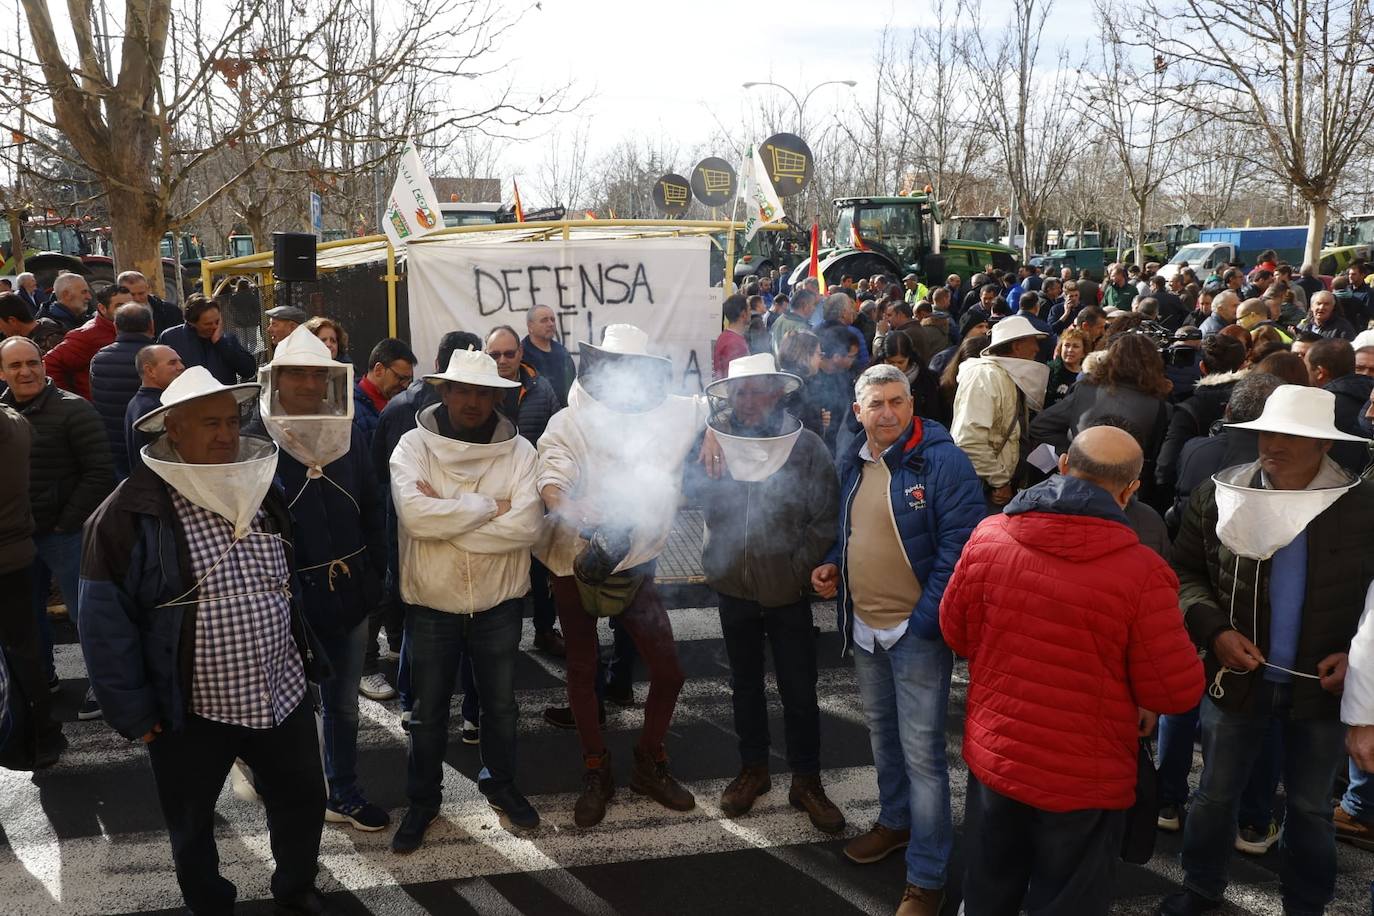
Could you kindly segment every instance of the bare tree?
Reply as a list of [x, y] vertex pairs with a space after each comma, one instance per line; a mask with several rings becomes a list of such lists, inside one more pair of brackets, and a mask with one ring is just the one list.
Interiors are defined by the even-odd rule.
[[587, 122], [576, 125], [568, 135], [556, 129], [543, 139], [548, 152], [538, 167], [535, 178], [534, 188], [548, 206], [564, 206], [571, 212], [583, 204], [588, 146], [590, 132]]
[[1374, 99], [1374, 47], [1367, 39], [1374, 17], [1369, 0], [1180, 0], [1163, 9], [1136, 44], [1152, 47], [1168, 67], [1189, 59], [1203, 68], [1198, 110], [1231, 127], [1234, 142], [1243, 143], [1252, 136], [1267, 146], [1278, 175], [1292, 185], [1306, 205], [1309, 229], [1303, 263], [1314, 266], [1319, 258], [1329, 207], [1352, 157], [1367, 146], [1367, 114]]
[[[1023, 254], [1028, 257], [1070, 160], [1080, 153], [1083, 145], [1082, 128], [1068, 113], [1079, 81], [1066, 49], [1050, 60], [1047, 71], [1042, 53], [1042, 40], [1054, 0], [1012, 0], [1010, 18], [996, 41], [990, 44], [983, 30], [971, 28], [965, 52], [975, 75], [974, 86], [1004, 159], [1007, 175], [1025, 232]], [[971, 22], [985, 22], [980, 0], [974, 0], [968, 10]], [[1015, 218], [1011, 219], [1010, 235], [1015, 237]]]
[[[157, 246], [166, 229], [191, 224], [219, 198], [264, 168], [298, 187], [381, 166], [410, 133], [429, 140], [459, 128], [502, 130], [535, 115], [559, 109], [566, 95], [558, 88], [529, 101], [508, 84], [474, 107], [455, 105], [449, 85], [456, 76], [479, 75], [483, 59], [522, 17], [492, 0], [414, 0], [380, 15], [364, 0], [235, 0], [212, 15], [198, 0], [148, 0], [126, 0], [117, 58], [106, 61], [95, 35], [93, 0], [68, 0], [72, 41], [59, 39], [47, 0], [22, 0], [38, 68], [13, 51], [0, 54], [0, 103], [34, 123], [62, 133], [103, 186], [120, 267], [137, 267], [156, 282], [162, 275]], [[225, 149], [240, 150], [239, 165], [218, 185], [188, 199], [183, 190], [211, 159], [226, 163]], [[500, 73], [488, 75], [494, 85], [505, 79]], [[304, 194], [296, 195], [295, 205], [304, 208]]]

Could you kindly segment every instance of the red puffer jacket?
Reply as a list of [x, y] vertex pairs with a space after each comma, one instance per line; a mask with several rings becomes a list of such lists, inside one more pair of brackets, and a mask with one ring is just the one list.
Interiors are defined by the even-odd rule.
[[90, 363], [96, 352], [115, 341], [118, 333], [112, 321], [101, 314], [97, 314], [80, 327], [68, 332], [61, 342], [44, 356], [45, 371], [58, 387], [76, 394], [90, 401], [92, 396], [90, 385]]
[[1133, 805], [1137, 771], [1137, 706], [1159, 713], [1183, 713], [1198, 703], [1203, 687], [1202, 666], [1184, 627], [1176, 577], [1164, 560], [1141, 544], [1106, 491], [1076, 478], [1057, 476], [1019, 494], [1004, 514], [983, 520], [968, 541], [941, 603], [941, 628], [948, 646], [969, 660], [970, 681], [962, 755], [973, 774], [990, 789], [1041, 810], [1124, 809]]

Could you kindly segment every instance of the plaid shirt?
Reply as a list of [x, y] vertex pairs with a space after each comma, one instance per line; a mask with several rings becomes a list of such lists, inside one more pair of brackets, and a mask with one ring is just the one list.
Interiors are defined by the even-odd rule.
[[256, 729], [272, 728], [290, 714], [305, 696], [306, 682], [301, 657], [292, 635], [288, 593], [289, 571], [284, 550], [278, 538], [263, 533], [264, 511], [259, 510], [248, 535], [232, 547], [232, 525], [218, 515], [196, 506], [172, 489], [172, 500], [186, 533], [193, 573], [200, 584], [195, 632], [191, 711], [206, 719]]

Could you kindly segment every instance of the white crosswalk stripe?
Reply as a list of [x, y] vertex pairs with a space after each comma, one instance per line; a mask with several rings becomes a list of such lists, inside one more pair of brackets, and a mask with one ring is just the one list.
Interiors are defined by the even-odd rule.
[[[370, 913], [415, 916], [432, 911], [402, 891], [405, 886], [442, 880], [476, 913], [508, 916], [519, 911], [486, 879], [525, 873], [578, 912], [618, 913], [615, 904], [567, 870], [587, 865], [660, 859], [742, 850], [761, 850], [800, 874], [813, 874], [835, 857], [833, 851], [807, 845], [829, 840], [788, 804], [785, 773], [749, 815], [734, 821], [722, 817], [716, 804], [729, 777], [688, 781], [699, 802], [692, 813], [669, 812], [624, 788], [629, 762], [618, 760], [619, 789], [602, 826], [589, 834], [572, 825], [573, 793], [531, 795], [544, 823], [530, 835], [508, 831], [464, 773], [445, 763], [442, 813], [419, 852], [403, 858], [389, 853], [390, 831], [368, 834], [327, 826], [321, 852], [321, 890], [348, 890]], [[145, 753], [98, 721], [64, 726], [72, 745], [56, 770], [36, 776], [0, 770], [0, 895], [0, 913], [28, 916], [90, 916], [176, 907], [180, 902], [165, 832], [157, 829], [156, 798], [141, 799], [151, 812], [148, 829], [123, 833], [102, 821], [101, 811], [83, 812], [100, 826], [67, 837], [44, 786], [62, 776], [146, 771]], [[712, 739], [733, 750], [729, 677], [715, 608], [686, 608], [670, 611], [678, 641], [719, 654], [719, 670], [690, 678], [682, 693], [674, 725], [684, 728], [711, 726]], [[216, 809], [224, 820], [217, 830], [223, 873], [238, 886], [240, 900], [269, 899], [270, 854], [263, 812], [257, 805], [237, 799], [226, 784]], [[875, 776], [870, 766], [828, 768], [822, 775], [828, 792], [848, 817], [850, 835], [868, 827], [877, 815]], [[863, 735], [863, 719], [851, 667], [824, 667], [818, 683], [823, 714]], [[1346, 916], [1368, 913], [1368, 855], [1341, 847], [1338, 897], [1328, 913]], [[399, 755], [405, 743], [394, 702], [381, 704], [361, 699], [360, 749], [387, 749]], [[852, 905], [854, 912], [890, 914], [901, 888], [882, 896], [858, 880], [858, 870], [830, 867], [832, 890]], [[556, 731], [541, 719], [543, 707], [567, 703], [561, 685], [520, 689], [520, 734], [530, 739]], [[1228, 895], [1240, 913], [1280, 913], [1276, 880], [1235, 883]], [[78, 646], [57, 646], [56, 664], [64, 681], [84, 679], [84, 664]], [[955, 737], [949, 747], [956, 823], [961, 822], [965, 777]], [[607, 708], [609, 730], [636, 731], [642, 723], [642, 709]], [[1172, 886], [1181, 876], [1176, 862], [1159, 854], [1148, 868]], [[1157, 895], [1118, 900], [1116, 913], [1150, 913]], [[562, 680], [562, 662], [531, 652], [542, 671]], [[833, 630], [833, 606], [819, 603], [813, 612], [818, 627]], [[539, 766], [576, 767], [575, 741], [568, 735], [568, 758], [539, 762]], [[954, 701], [961, 704], [966, 679], [963, 665], [956, 667]], [[522, 646], [531, 644], [529, 622]]]

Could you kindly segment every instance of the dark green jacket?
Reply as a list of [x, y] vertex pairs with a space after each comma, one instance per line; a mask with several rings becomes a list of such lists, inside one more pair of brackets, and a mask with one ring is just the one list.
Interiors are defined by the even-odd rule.
[[[1180, 602], [1192, 640], [1207, 652], [1205, 665], [1208, 688], [1217, 704], [1227, 712], [1246, 713], [1254, 706], [1254, 693], [1266, 668], [1243, 674], [1225, 674], [1220, 681], [1223, 697], [1214, 696], [1219, 664], [1210, 650], [1214, 637], [1232, 627], [1254, 642], [1267, 657], [1270, 645], [1269, 579], [1272, 562], [1238, 558], [1216, 538], [1218, 515], [1214, 482], [1210, 479], [1193, 492], [1170, 558], [1180, 581]], [[1374, 542], [1374, 481], [1361, 481], [1309, 524], [1307, 583], [1295, 670], [1314, 674], [1319, 661], [1332, 654], [1348, 652], [1363, 609], [1367, 587], [1374, 576], [1374, 553], [1368, 546]], [[1341, 697], [1326, 692], [1314, 679], [1294, 677], [1292, 715], [1297, 718], [1338, 720]]]

